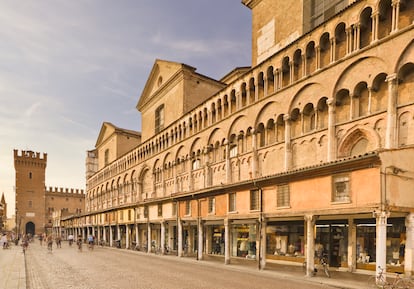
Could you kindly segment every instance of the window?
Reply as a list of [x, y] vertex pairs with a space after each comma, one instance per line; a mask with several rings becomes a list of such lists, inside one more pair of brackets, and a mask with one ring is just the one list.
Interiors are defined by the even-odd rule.
[[190, 215], [191, 213], [191, 203], [189, 200], [185, 202], [185, 215]]
[[109, 149], [106, 149], [104, 153], [104, 164], [105, 166], [109, 164]]
[[285, 185], [278, 185], [277, 188], [277, 207], [289, 207], [290, 205], [290, 198], [289, 185], [287, 184], [283, 184]]
[[33, 175], [32, 176], [32, 172], [29, 172], [29, 179], [32, 179]]
[[144, 207], [144, 212], [143, 215], [144, 213], [144, 218], [148, 218], [148, 207]]
[[259, 206], [260, 198], [259, 190], [251, 190], [250, 193], [250, 210], [259, 210]]
[[229, 206], [228, 211], [231, 212], [235, 212], [236, 210], [236, 193], [229, 193]]
[[196, 170], [200, 168], [200, 159], [196, 159], [192, 161], [192, 170]]
[[162, 104], [156, 109], [155, 114], [155, 133], [157, 133], [161, 131], [164, 127], [164, 105]]
[[232, 144], [234, 145], [231, 145], [229, 153], [230, 153], [230, 157], [236, 157], [238, 154], [238, 148], [236, 144]]
[[338, 176], [333, 176], [332, 201], [335, 202], [349, 202], [350, 200], [349, 178], [349, 176], [347, 175], [336, 175]]
[[177, 215], [177, 203], [173, 203], [172, 206], [172, 215], [175, 216]]
[[208, 202], [208, 213], [210, 214], [214, 214], [215, 212], [215, 197], [209, 197]]
[[158, 217], [162, 217], [163, 211], [162, 204], [158, 204], [158, 211], [157, 209], [158, 213]]
[[32, 208], [33, 203], [30, 199], [28, 202], [28, 207], [31, 208]]
[[131, 217], [132, 215], [131, 210], [128, 210], [128, 221], [131, 221]]
[[[345, 8], [348, 2], [347, 0], [308, 0], [303, 4], [311, 9], [310, 21], [311, 29], [314, 28], [336, 14], [344, 8]], [[308, 7], [309, 3], [306, 2], [310, 2], [310, 7], [309, 5]]]

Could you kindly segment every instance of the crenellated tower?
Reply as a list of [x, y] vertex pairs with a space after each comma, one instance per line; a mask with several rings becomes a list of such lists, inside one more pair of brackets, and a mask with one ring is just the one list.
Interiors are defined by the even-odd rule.
[[16, 225], [19, 232], [22, 233], [38, 234], [44, 232], [46, 222], [45, 213], [45, 174], [47, 163], [47, 154], [45, 153], [41, 154], [37, 152], [23, 150], [20, 152], [15, 149], [14, 152], [14, 159], [15, 175]]

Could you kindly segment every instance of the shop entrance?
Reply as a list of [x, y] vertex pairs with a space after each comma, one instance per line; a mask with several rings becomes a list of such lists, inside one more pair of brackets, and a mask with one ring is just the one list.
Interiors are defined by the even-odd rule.
[[325, 253], [328, 258], [328, 262], [330, 266], [335, 267], [346, 267], [348, 255], [347, 251], [348, 241], [348, 225], [346, 220], [341, 221], [329, 222], [317, 222], [316, 227], [315, 254], [319, 255]]

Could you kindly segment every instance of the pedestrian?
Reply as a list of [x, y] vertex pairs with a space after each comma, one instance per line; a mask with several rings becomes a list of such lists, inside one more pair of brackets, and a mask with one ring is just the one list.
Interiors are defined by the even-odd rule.
[[56, 244], [57, 248], [61, 248], [61, 237], [59, 236], [58, 235], [55, 239]]
[[8, 242], [7, 235], [4, 233], [1, 238], [1, 242], [3, 247], [3, 249], [7, 249], [8, 247]]
[[68, 236], [69, 246], [72, 246], [74, 240], [74, 236], [71, 234]]
[[47, 247], [49, 251], [52, 251], [53, 243], [53, 237], [50, 233], [50, 235], [48, 235], [46, 239], [47, 241]]
[[42, 246], [43, 238], [43, 234], [40, 234], [39, 238], [40, 246]]

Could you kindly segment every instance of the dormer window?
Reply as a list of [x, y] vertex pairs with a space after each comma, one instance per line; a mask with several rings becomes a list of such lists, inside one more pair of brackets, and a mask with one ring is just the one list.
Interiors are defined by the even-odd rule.
[[164, 105], [162, 104], [156, 109], [155, 114], [155, 133], [159, 133], [164, 127]]

